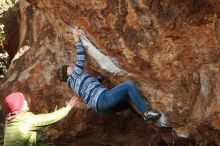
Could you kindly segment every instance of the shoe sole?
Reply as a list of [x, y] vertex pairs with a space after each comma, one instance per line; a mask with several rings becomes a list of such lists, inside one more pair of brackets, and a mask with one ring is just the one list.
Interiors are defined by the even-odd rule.
[[156, 116], [153, 117], [155, 118], [150, 119], [152, 118], [147, 119], [146, 120], [144, 116], [143, 118], [143, 114], [136, 106], [132, 101], [130, 98], [128, 101], [131, 106], [136, 112], [137, 113], [145, 120], [148, 121], [154, 121], [158, 120], [161, 116], [161, 114], [160, 114]]
[[149, 118], [147, 117], [146, 121], [157, 121], [161, 116], [161, 114], [156, 115], [158, 116], [149, 116]]

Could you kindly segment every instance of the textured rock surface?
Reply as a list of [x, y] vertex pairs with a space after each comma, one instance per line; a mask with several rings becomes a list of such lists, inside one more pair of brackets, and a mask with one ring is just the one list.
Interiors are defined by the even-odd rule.
[[134, 114], [128, 111], [112, 116], [102, 116], [87, 110], [83, 104], [79, 105], [66, 120], [47, 129], [48, 133], [53, 141], [65, 140], [84, 145], [100, 145], [104, 144], [115, 145], [135, 145], [158, 144], [163, 140], [168, 144], [183, 145], [193, 143], [220, 145], [220, 123], [219, 115], [220, 107], [220, 45], [220, 2], [216, 0], [187, 0], [183, 1], [175, 0], [152, 0], [148, 1], [140, 0], [93, 0], [89, 1], [61, 0], [37, 0], [28, 0], [32, 5], [21, 0], [19, 16], [20, 25], [19, 42], [20, 49], [16, 55], [5, 78], [1, 83], [1, 93], [2, 98], [10, 92], [17, 90], [24, 92], [31, 104], [31, 109], [36, 113], [53, 111], [56, 105], [60, 106], [73, 94], [64, 84], [57, 81], [55, 75], [56, 68], [64, 64], [74, 64], [75, 49], [67, 33], [67, 25], [76, 25], [81, 28], [100, 51], [114, 61], [123, 72], [113, 73], [100, 67], [91, 54], [87, 54], [86, 71], [94, 75], [102, 75], [106, 77], [105, 85], [110, 87], [128, 79], [133, 79], [143, 96], [155, 108], [166, 114], [169, 128], [160, 128], [155, 125], [146, 123]]

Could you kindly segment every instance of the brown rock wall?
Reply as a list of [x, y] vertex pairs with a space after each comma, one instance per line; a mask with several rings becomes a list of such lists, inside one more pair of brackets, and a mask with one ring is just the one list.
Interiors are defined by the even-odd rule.
[[[56, 69], [63, 64], [69, 64], [74, 65], [75, 50], [67, 33], [67, 25], [76, 25], [81, 28], [102, 53], [113, 59], [119, 68], [126, 71], [122, 74], [113, 74], [100, 67], [88, 53], [87, 56], [86, 71], [94, 75], [102, 75], [106, 77], [105, 85], [109, 87], [131, 78], [137, 85], [138, 89], [146, 100], [155, 108], [165, 113], [171, 128], [160, 128], [155, 125], [148, 125], [135, 115], [127, 111], [115, 116], [104, 117], [87, 110], [82, 103], [67, 119], [48, 130], [48, 133], [53, 135], [51, 139], [57, 141], [65, 136], [67, 140], [87, 146], [90, 142], [94, 145], [102, 144], [117, 145], [144, 145], [155, 142], [159, 144], [161, 138], [169, 144], [174, 143], [181, 145], [192, 143], [220, 144], [219, 139], [219, 86], [219, 63], [220, 47], [219, 14], [220, 2], [215, 0], [188, 0], [184, 1], [176, 0], [152, 0], [148, 1], [140, 0], [93, 0], [89, 1], [61, 0], [42, 0], [34, 1], [28, 0], [32, 6], [22, 0], [20, 6], [20, 31], [19, 36], [21, 57], [13, 61], [5, 78], [1, 83], [1, 96], [3, 97], [12, 91], [19, 90], [24, 92], [31, 104], [31, 109], [36, 112], [46, 112], [53, 111], [55, 105], [60, 105], [73, 94], [63, 83], [58, 82], [55, 76]], [[207, 135], [215, 135], [211, 137]]]

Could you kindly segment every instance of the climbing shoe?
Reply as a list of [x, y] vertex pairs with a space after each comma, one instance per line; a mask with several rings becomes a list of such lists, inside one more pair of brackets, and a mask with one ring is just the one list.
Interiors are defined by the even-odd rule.
[[161, 114], [157, 112], [151, 111], [147, 111], [142, 114], [144, 115], [142, 115], [144, 120], [149, 121], [154, 121], [158, 120], [161, 116]]

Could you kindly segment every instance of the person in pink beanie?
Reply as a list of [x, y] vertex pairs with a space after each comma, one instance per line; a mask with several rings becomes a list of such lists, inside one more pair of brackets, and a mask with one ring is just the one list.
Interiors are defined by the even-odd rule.
[[68, 101], [67, 106], [60, 109], [52, 113], [35, 115], [33, 113], [29, 112], [29, 109], [28, 104], [24, 97], [24, 95], [20, 92], [16, 92], [9, 95], [5, 98], [5, 104], [9, 112], [6, 118], [4, 138], [4, 146], [29, 146], [36, 145], [36, 139], [37, 131], [39, 130], [43, 127], [54, 123], [66, 117], [70, 110], [75, 106], [78, 101], [78, 97], [77, 96], [73, 96], [69, 102]]
[[[16, 115], [23, 111], [26, 111], [26, 112], [30, 110], [29, 109], [27, 105], [27, 101], [24, 99], [24, 95], [22, 93], [18, 92], [14, 93], [13, 93], [9, 95], [5, 98], [5, 102], [7, 109], [8, 107], [9, 113], [6, 118], [7, 119], [9, 120], [15, 118]], [[23, 110], [22, 109], [23, 107]]]

